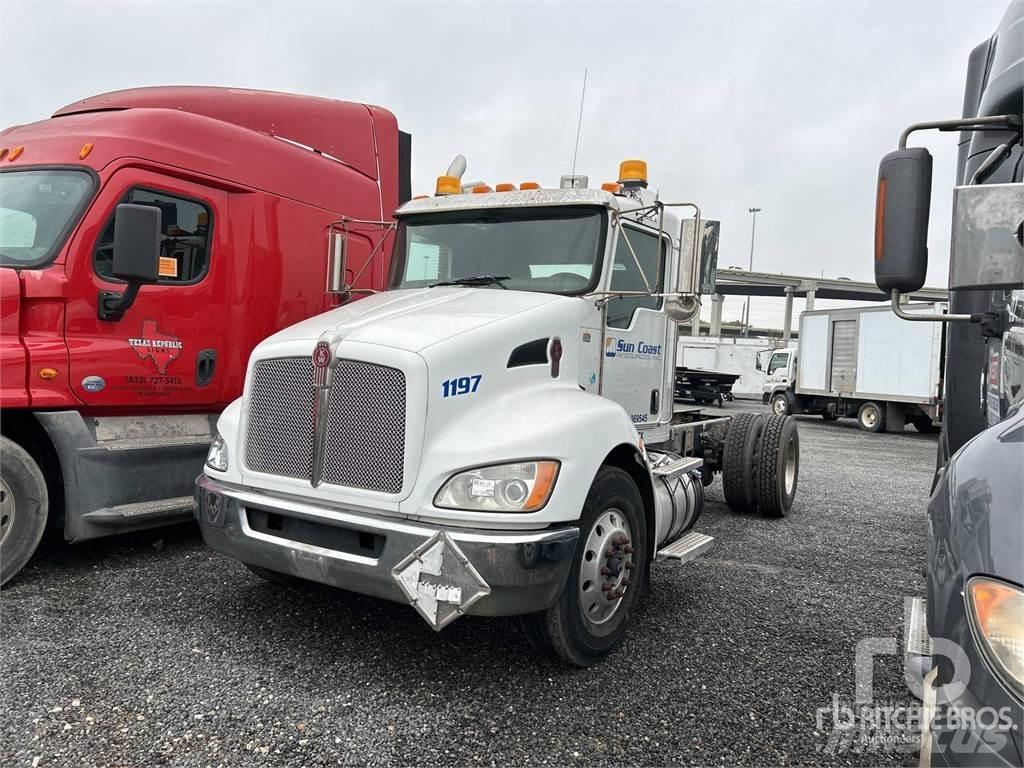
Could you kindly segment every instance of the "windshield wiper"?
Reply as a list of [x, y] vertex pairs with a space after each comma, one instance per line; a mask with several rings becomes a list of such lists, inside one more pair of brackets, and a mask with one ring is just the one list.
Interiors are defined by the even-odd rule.
[[503, 285], [504, 281], [512, 279], [508, 276], [480, 275], [458, 278], [453, 280], [437, 282], [429, 285], [428, 287], [451, 286], [455, 285], [464, 286], [474, 286], [497, 285], [507, 290], [507, 287]]

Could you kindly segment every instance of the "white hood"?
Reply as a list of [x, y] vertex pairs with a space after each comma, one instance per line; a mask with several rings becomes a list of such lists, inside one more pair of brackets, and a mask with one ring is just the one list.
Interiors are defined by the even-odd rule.
[[325, 331], [333, 330], [345, 340], [396, 348], [416, 353], [436, 343], [501, 320], [507, 319], [555, 302], [576, 302], [570, 297], [519, 291], [445, 286], [433, 288], [395, 290], [373, 295], [289, 327], [266, 339], [264, 345], [307, 340], [314, 341]]

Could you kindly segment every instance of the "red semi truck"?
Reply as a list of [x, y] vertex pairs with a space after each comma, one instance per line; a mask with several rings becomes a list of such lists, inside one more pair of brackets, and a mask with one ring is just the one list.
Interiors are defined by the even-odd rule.
[[[250, 350], [269, 334], [333, 307], [350, 296], [337, 290], [342, 283], [354, 293], [379, 288], [385, 282], [391, 245], [354, 228], [345, 239], [348, 274], [332, 281], [327, 276], [332, 224], [340, 219], [383, 221], [409, 196], [410, 140], [387, 110], [374, 106], [279, 93], [210, 87], [156, 87], [113, 92], [73, 103], [43, 121], [0, 132], [0, 467], [0, 582], [5, 583], [26, 564], [47, 525], [62, 526], [66, 539], [76, 541], [185, 520], [191, 515], [192, 484], [203, 463], [216, 414], [241, 393]], [[154, 266], [138, 268], [151, 244]]]

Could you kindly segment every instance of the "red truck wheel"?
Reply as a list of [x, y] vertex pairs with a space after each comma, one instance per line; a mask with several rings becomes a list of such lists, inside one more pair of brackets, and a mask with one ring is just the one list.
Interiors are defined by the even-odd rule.
[[35, 551], [45, 529], [48, 512], [48, 495], [44, 477], [32, 456], [15, 442], [5, 437], [0, 437], [0, 455], [2, 459], [0, 466], [0, 585], [5, 584], [23, 568]]

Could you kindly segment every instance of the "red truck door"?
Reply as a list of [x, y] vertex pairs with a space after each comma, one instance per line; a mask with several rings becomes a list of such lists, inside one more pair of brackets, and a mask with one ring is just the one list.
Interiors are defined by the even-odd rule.
[[[71, 388], [89, 406], [179, 411], [201, 410], [220, 401], [224, 367], [232, 362], [225, 347], [230, 253], [227, 227], [229, 194], [225, 191], [135, 168], [118, 170], [101, 191], [69, 252], [66, 333], [69, 352]], [[99, 320], [97, 309], [100, 291], [123, 291], [125, 285], [110, 275], [115, 207], [122, 202], [157, 206], [162, 212], [162, 242], [159, 284], [142, 286], [135, 301], [120, 320]]]

